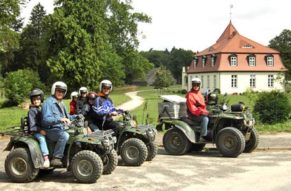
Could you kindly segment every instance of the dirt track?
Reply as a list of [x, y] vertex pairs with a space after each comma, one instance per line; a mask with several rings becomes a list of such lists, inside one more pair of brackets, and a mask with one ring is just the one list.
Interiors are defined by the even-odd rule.
[[[72, 175], [64, 170], [58, 170], [48, 175], [40, 177], [33, 182], [25, 184], [12, 183], [6, 175], [4, 169], [4, 161], [8, 152], [1, 153], [0, 158], [0, 191], [10, 191], [43, 190], [47, 191], [86, 190], [143, 190], [209, 190], [236, 190], [272, 190], [289, 191], [291, 187], [290, 176], [291, 178], [291, 151], [269, 152], [255, 152], [251, 154], [243, 154], [236, 158], [223, 158], [217, 151], [213, 150], [206, 152], [196, 153], [192, 153], [182, 156], [175, 156], [167, 155], [162, 147], [160, 147], [158, 156], [151, 162], [146, 162], [140, 167], [131, 167], [123, 166], [120, 160], [119, 165], [111, 175], [104, 175], [94, 184], [78, 184], [74, 179]], [[8, 140], [0, 140], [0, 148], [2, 151]]]

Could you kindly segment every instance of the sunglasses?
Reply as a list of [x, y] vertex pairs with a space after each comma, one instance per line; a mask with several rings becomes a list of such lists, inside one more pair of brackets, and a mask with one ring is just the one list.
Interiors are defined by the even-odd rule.
[[63, 93], [63, 94], [67, 91], [60, 89], [56, 89], [56, 92]]
[[193, 83], [192, 86], [199, 86], [201, 85], [197, 83]]
[[101, 89], [109, 90], [112, 88], [110, 87], [104, 87]]

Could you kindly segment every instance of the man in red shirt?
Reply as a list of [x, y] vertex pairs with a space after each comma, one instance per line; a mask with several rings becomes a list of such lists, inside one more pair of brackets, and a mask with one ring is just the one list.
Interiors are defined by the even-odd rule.
[[186, 98], [187, 111], [190, 119], [197, 122], [200, 122], [201, 129], [200, 132], [200, 141], [205, 141], [205, 139], [204, 139], [207, 135], [207, 126], [209, 121], [208, 117], [207, 117], [209, 113], [206, 109], [206, 104], [203, 96], [200, 91], [201, 80], [198, 78], [193, 78], [192, 81], [192, 86], [191, 90], [187, 93]]

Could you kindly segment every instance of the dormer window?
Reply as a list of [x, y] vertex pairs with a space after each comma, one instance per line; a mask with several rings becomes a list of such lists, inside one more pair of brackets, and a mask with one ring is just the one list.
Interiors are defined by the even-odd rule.
[[196, 56], [193, 58], [194, 66], [195, 67], [197, 67], [198, 62], [198, 58]]
[[253, 46], [249, 44], [245, 44], [241, 47], [244, 48], [253, 48]]
[[256, 66], [256, 59], [255, 55], [251, 54], [253, 55], [249, 55], [247, 58], [248, 62], [248, 65], [252, 67], [255, 66]]
[[268, 55], [265, 57], [266, 65], [271, 67], [274, 66], [274, 59], [273, 55]]
[[212, 67], [215, 66], [216, 59], [216, 55], [214, 54], [212, 54], [211, 57], [211, 65]]
[[207, 59], [207, 57], [206, 56], [202, 56], [202, 66], [205, 67]]
[[237, 59], [237, 55], [235, 54], [233, 54], [229, 56], [229, 60], [230, 66], [237, 66], [238, 64]]

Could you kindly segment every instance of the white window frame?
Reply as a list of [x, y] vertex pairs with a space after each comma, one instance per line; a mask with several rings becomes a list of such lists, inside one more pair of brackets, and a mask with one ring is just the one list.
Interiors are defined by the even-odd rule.
[[202, 57], [202, 67], [205, 67], [207, 58], [206, 57]]
[[237, 88], [237, 75], [231, 75], [231, 87], [233, 88]]
[[217, 88], [216, 83], [217, 82], [216, 75], [214, 75], [213, 78], [213, 86], [215, 90]]
[[248, 57], [249, 65], [249, 66], [254, 67], [252, 66], [256, 66], [256, 57], [254, 56], [250, 56]]
[[274, 66], [274, 60], [273, 56], [267, 56], [266, 63], [267, 61], [266, 65], [270, 67]]
[[268, 86], [269, 88], [273, 88], [274, 86], [274, 75], [268, 75]]
[[254, 74], [250, 74], [250, 88], [256, 88], [256, 75]]
[[230, 56], [230, 66], [237, 66], [238, 65], [237, 62], [237, 56]]
[[209, 90], [210, 86], [210, 77], [211, 76], [207, 75], [207, 87]]

